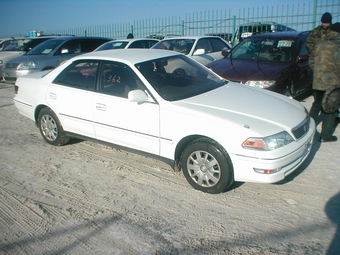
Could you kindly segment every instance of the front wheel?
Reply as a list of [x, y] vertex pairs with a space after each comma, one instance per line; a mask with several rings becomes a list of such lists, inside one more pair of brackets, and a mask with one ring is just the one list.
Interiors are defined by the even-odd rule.
[[43, 137], [46, 142], [52, 145], [63, 145], [67, 143], [68, 142], [70, 138], [65, 135], [64, 130], [63, 130], [59, 120], [54, 112], [49, 108], [45, 108], [40, 111], [38, 118], [38, 125], [41, 133]]
[[233, 168], [230, 157], [223, 147], [216, 142], [205, 138], [201, 138], [196, 140], [195, 140], [188, 145], [183, 152], [181, 158], [181, 166], [183, 173], [187, 180], [195, 189], [210, 193], [220, 193], [226, 190], [234, 181], [233, 172]]

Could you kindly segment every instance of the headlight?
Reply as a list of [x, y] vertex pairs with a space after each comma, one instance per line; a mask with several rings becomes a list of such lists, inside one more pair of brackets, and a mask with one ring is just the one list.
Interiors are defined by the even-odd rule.
[[290, 143], [295, 140], [285, 131], [274, 135], [262, 138], [258, 138], [254, 137], [248, 138], [244, 143], [243, 141], [242, 147], [247, 149], [251, 149], [265, 151], [269, 151], [277, 149], [286, 145]]
[[3, 65], [3, 61], [1, 60], [0, 59], [0, 64]]
[[264, 81], [266, 80], [262, 81], [249, 81], [245, 82], [245, 86], [246, 85], [253, 87], [262, 88], [264, 89], [272, 86], [275, 84], [275, 81], [273, 80]]
[[19, 70], [25, 70], [34, 69], [36, 66], [34, 62], [32, 61], [27, 61], [29, 62], [24, 62], [20, 64], [19, 65], [17, 68]]

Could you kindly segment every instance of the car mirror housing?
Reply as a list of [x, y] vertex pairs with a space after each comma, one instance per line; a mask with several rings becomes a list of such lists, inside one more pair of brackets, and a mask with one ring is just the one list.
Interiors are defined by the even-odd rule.
[[203, 49], [197, 49], [194, 53], [193, 55], [196, 56], [197, 55], [201, 55], [205, 54], [205, 50]]
[[134, 102], [143, 103], [141, 102], [146, 102], [148, 99], [148, 95], [143, 91], [139, 89], [135, 89], [137, 90], [133, 90], [128, 93], [128, 97], [129, 101]]
[[223, 48], [221, 52], [221, 54], [224, 58], [225, 57], [229, 54], [231, 50], [228, 48]]

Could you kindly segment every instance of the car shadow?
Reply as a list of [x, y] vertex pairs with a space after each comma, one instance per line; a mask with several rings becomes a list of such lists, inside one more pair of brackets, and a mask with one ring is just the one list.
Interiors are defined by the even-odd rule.
[[299, 95], [294, 98], [296, 100], [300, 102], [304, 101], [304, 100], [313, 95], [313, 91], [311, 90], [309, 90], [305, 92], [304, 93]]
[[328, 201], [325, 207], [326, 216], [327, 215], [331, 222], [335, 224], [337, 228], [332, 241], [327, 251], [326, 255], [340, 254], [340, 219], [339, 215], [340, 209], [340, 192], [339, 192]]

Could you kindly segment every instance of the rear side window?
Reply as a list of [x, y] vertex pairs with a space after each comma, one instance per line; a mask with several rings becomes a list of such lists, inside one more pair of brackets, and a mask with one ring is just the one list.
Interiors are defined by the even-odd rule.
[[94, 91], [95, 89], [95, 83], [97, 75], [97, 72], [99, 64], [97, 61], [78, 61], [73, 63], [61, 73], [57, 76], [53, 83], [66, 86], [85, 90]]

